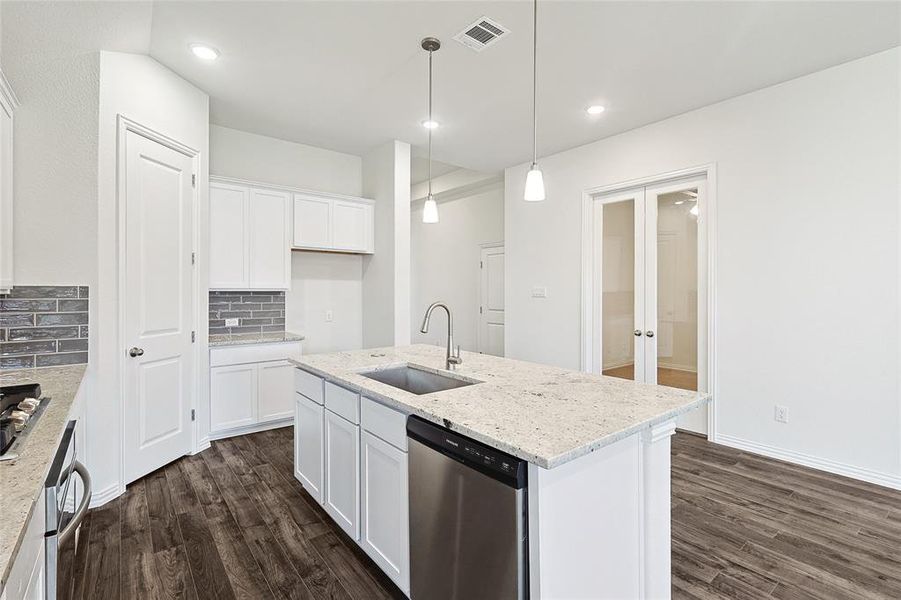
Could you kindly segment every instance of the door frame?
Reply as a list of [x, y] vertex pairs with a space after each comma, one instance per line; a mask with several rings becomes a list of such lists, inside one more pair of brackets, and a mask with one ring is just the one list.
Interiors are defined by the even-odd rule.
[[[481, 308], [482, 304], [483, 284], [483, 269], [481, 263], [482, 252], [487, 249], [498, 248], [504, 248], [505, 255], [505, 240], [500, 241], [484, 243], [479, 244], [479, 256], [480, 264], [477, 270], [478, 285], [477, 289], [476, 306]], [[478, 313], [476, 349], [477, 353], [482, 353], [482, 314]], [[505, 288], [506, 286], [506, 266], [505, 268]]]
[[[134, 133], [191, 158], [193, 174], [200, 174], [200, 151], [164, 134], [130, 119], [122, 114], [117, 114], [116, 183], [117, 237], [118, 254], [117, 259], [117, 323], [116, 342], [119, 353], [117, 369], [120, 404], [119, 418], [120, 432], [125, 432], [127, 383], [126, 372], [127, 363], [125, 354], [126, 308], [125, 296], [127, 289], [125, 256], [127, 239], [126, 232], [126, 206], [127, 180], [125, 176], [127, 163], [126, 146], [127, 133]], [[192, 359], [194, 367], [190, 408], [198, 415], [198, 401], [203, 392], [201, 370], [204, 366], [203, 355], [208, 346], [200, 340], [194, 344]], [[192, 330], [196, 332], [201, 321], [202, 294], [199, 261], [196, 261], [192, 274]], [[192, 252], [197, 253], [201, 222], [199, 195], [200, 182], [193, 186], [192, 209]], [[118, 486], [120, 495], [125, 492], [125, 463], [126, 441], [124, 435], [120, 435]], [[191, 446], [188, 453], [198, 452], [199, 420], [191, 421]]]
[[[701, 177], [706, 178], [706, 193], [698, 204], [698, 273], [699, 285], [706, 286], [706, 388], [711, 398], [708, 408], [708, 439], [715, 442], [717, 438], [716, 400], [717, 396], [716, 379], [716, 239], [716, 209], [717, 205], [716, 162], [611, 184], [588, 188], [582, 190], [581, 289], [581, 334], [580, 347], [582, 371], [601, 374], [601, 334], [600, 293], [602, 289], [602, 232], [597, 228], [599, 208], [601, 204], [599, 196], [633, 191], [637, 188], [653, 187], [676, 183], [680, 180]], [[699, 324], [704, 317], [699, 313]]]

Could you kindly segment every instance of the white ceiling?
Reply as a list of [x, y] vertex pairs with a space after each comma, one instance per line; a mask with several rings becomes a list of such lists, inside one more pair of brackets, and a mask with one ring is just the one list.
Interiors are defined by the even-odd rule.
[[[426, 112], [427, 55], [418, 46], [425, 35], [439, 36], [444, 46], [435, 56], [435, 116], [443, 125], [435, 133], [433, 154], [437, 161], [490, 172], [531, 158], [531, 1], [493, 2], [420, 1], [308, 2], [173, 2], [139, 3], [3, 3], [3, 31], [29, 24], [48, 43], [64, 48], [144, 51], [211, 94], [211, 121], [221, 125], [356, 154], [394, 138], [414, 144], [414, 156], [422, 156], [427, 134], [419, 124]], [[894, 2], [588, 2], [543, 0], [539, 5], [539, 153], [548, 154], [608, 136], [901, 44], [901, 4]], [[450, 39], [461, 29], [483, 14], [510, 28], [511, 34], [480, 54]], [[202, 63], [187, 51], [191, 42], [207, 42], [223, 51], [219, 61]], [[601, 117], [588, 118], [583, 109], [594, 102], [608, 107]], [[20, 17], [10, 25], [9, 14]]]

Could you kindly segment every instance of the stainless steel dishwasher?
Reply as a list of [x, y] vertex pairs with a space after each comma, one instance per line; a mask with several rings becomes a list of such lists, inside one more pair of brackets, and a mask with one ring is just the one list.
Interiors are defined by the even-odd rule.
[[408, 421], [411, 585], [411, 600], [520, 600], [528, 597], [527, 480], [527, 462], [418, 418], [410, 417]]

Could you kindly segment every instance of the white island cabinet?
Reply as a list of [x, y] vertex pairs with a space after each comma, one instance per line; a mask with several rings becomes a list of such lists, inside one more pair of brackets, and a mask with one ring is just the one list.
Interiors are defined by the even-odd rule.
[[[709, 402], [706, 394], [642, 384], [465, 351], [455, 373], [445, 371], [445, 349], [425, 344], [305, 356], [294, 361], [299, 367], [297, 397], [314, 402], [296, 413], [297, 476], [314, 496], [319, 489], [327, 511], [406, 594], [410, 589], [410, 574], [409, 491], [424, 482], [408, 479], [418, 471], [408, 469], [406, 417], [413, 414], [528, 462], [525, 506], [528, 597], [534, 600], [573, 598], [660, 599], [671, 595], [670, 528], [670, 440], [678, 417]], [[360, 375], [364, 372], [402, 365], [465, 381], [466, 385], [420, 396]], [[451, 590], [435, 590], [435, 597], [451, 597]], [[456, 525], [463, 529], [472, 523], [462, 516]], [[476, 556], [470, 547], [461, 564]]]
[[409, 555], [406, 415], [310, 373], [297, 369], [295, 373], [295, 477], [341, 528], [359, 545], [402, 591], [409, 593]]

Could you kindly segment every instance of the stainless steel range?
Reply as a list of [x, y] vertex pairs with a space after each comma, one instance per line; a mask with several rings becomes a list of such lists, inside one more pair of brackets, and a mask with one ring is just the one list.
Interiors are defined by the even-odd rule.
[[41, 397], [41, 389], [39, 384], [27, 384], [23, 385], [0, 387], [0, 461], [10, 460], [18, 457], [25, 440], [50, 401], [49, 397]]

